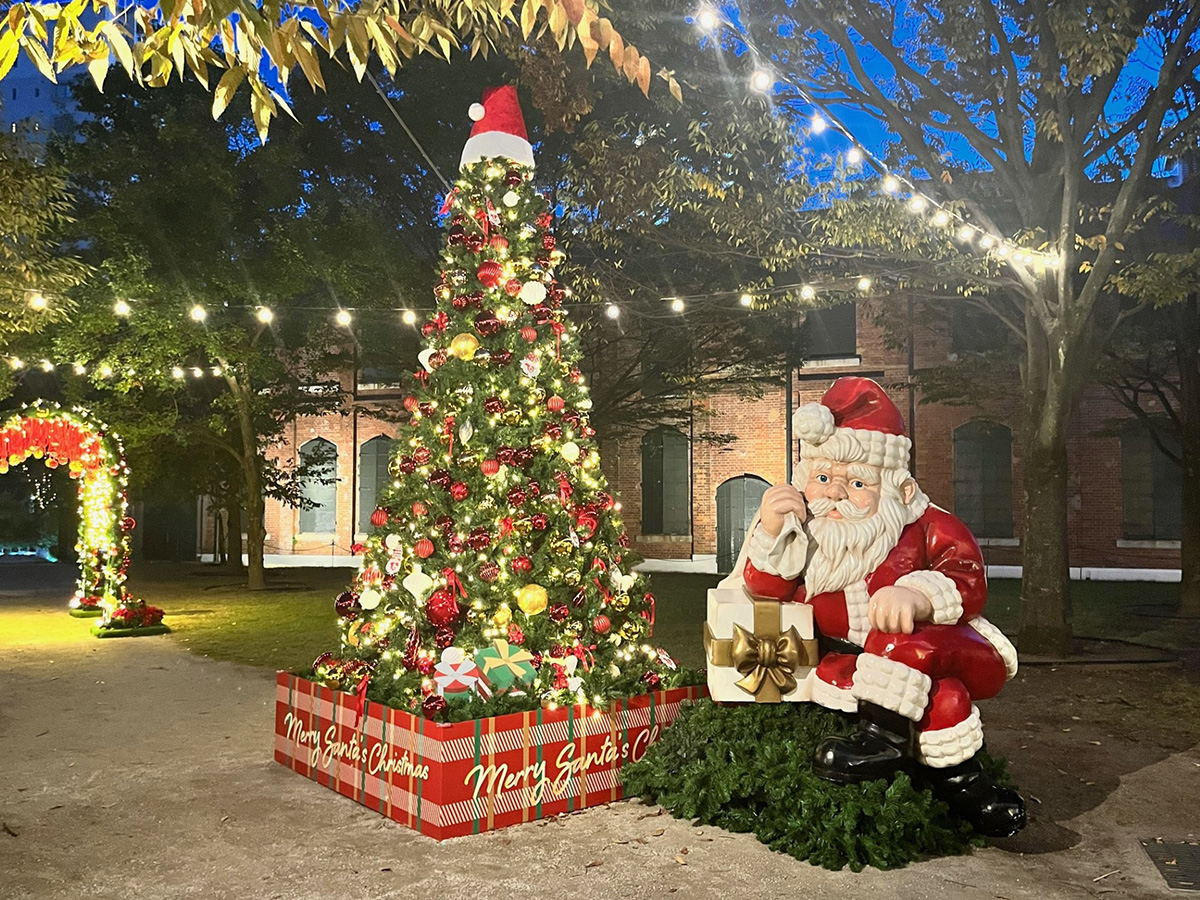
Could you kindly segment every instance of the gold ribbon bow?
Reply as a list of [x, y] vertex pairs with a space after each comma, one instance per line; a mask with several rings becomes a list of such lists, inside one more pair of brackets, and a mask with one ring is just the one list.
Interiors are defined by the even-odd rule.
[[507, 668], [519, 679], [524, 672], [518, 664], [524, 662], [532, 662], [533, 658], [532, 654], [522, 648], [512, 646], [502, 639], [494, 639], [491, 649], [497, 653], [496, 657], [481, 654], [483, 664], [482, 669], [485, 675], [490, 674], [493, 669], [500, 668]]
[[754, 606], [754, 632], [735, 624], [732, 639], [715, 638], [707, 622], [705, 629], [705, 648], [710, 664], [720, 666], [731, 666], [745, 676], [736, 683], [739, 688], [754, 696], [755, 702], [777, 703], [797, 686], [795, 674], [800, 667], [816, 665], [818, 654], [817, 641], [802, 639], [794, 626], [781, 633], [782, 605], [774, 601], [751, 600]]

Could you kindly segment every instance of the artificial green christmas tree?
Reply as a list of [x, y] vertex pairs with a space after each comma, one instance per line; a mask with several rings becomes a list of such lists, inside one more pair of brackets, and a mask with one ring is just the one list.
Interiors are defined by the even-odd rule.
[[684, 678], [669, 655], [650, 644], [655, 601], [637, 574], [605, 480], [588, 415], [591, 403], [579, 368], [576, 335], [561, 305], [568, 292], [553, 276], [563, 256], [550, 229], [553, 213], [532, 184], [533, 156], [513, 87], [490, 90], [470, 111], [476, 124], [464, 151], [460, 178], [445, 203], [446, 245], [435, 313], [425, 325], [418, 389], [404, 400], [412, 420], [402, 429], [390, 457], [391, 486], [381, 493], [357, 580], [336, 602], [342, 625], [342, 648], [316, 660], [316, 675], [336, 687], [366, 691], [372, 699], [439, 718], [486, 715], [540, 705], [594, 703], [677, 683]]

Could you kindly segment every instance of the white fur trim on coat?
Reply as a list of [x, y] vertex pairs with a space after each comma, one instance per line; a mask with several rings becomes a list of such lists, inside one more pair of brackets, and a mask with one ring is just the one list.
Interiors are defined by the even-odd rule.
[[797, 578], [805, 568], [809, 546], [809, 539], [796, 515], [790, 513], [785, 516], [780, 534], [772, 538], [759, 523], [754, 529], [749, 540], [749, 560], [757, 570], [787, 579]]
[[929, 600], [933, 608], [932, 623], [941, 625], [957, 623], [963, 613], [962, 597], [954, 581], [942, 573], [931, 570], [918, 570], [902, 576], [895, 582], [895, 586], [908, 588], [921, 594]]
[[948, 728], [923, 731], [918, 734], [917, 758], [925, 765], [934, 768], [944, 768], [956, 765], [973, 757], [983, 745], [983, 734], [978, 707], [972, 705], [970, 717]]
[[869, 599], [866, 582], [860, 580], [849, 585], [843, 590], [848, 620], [848, 628], [847, 639], [859, 646], [863, 645], [870, 631], [870, 627], [868, 619]]
[[998, 628], [982, 617], [977, 617], [968, 623], [983, 637], [992, 645], [1004, 661], [1008, 679], [1014, 677], [1018, 670], [1018, 656], [1016, 648]]
[[831, 436], [819, 442], [812, 442], [801, 438], [800, 452], [803, 459], [821, 458], [846, 463], [860, 463], [887, 468], [908, 468], [911, 442], [907, 437], [864, 429], [836, 428]]
[[812, 682], [812, 701], [825, 708], [848, 712], [857, 712], [858, 702], [854, 696], [852, 688], [841, 688], [824, 681], [819, 677], [814, 676]]
[[460, 163], [460, 169], [484, 159], [504, 157], [532, 168], [534, 164], [533, 150], [529, 141], [516, 135], [498, 131], [487, 131], [469, 138], [464, 147]]
[[914, 721], [920, 721], [928, 702], [932, 682], [929, 676], [899, 662], [871, 654], [864, 653], [858, 657], [853, 683], [852, 692], [859, 702], [872, 703], [898, 713]]

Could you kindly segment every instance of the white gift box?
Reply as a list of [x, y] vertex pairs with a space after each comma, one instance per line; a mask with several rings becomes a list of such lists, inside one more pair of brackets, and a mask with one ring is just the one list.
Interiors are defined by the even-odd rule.
[[811, 607], [805, 604], [752, 599], [740, 587], [709, 589], [705, 641], [708, 689], [713, 700], [728, 702], [806, 702], [812, 700], [812, 680], [818, 656]]

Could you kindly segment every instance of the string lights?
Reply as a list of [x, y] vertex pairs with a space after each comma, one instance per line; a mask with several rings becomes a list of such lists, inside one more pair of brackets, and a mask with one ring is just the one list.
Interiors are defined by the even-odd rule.
[[844, 157], [847, 166], [856, 169], [867, 161], [880, 177], [880, 187], [883, 192], [905, 202], [907, 210], [940, 231], [953, 228], [953, 237], [966, 249], [979, 248], [988, 257], [1012, 265], [1031, 266], [1040, 271], [1057, 267], [1060, 260], [1056, 252], [1021, 247], [1003, 237], [965, 219], [958, 211], [926, 193], [911, 178], [892, 170], [869, 150], [825, 104], [815, 98], [802, 86], [787, 80], [769, 66], [768, 57], [758, 48], [749, 35], [715, 7], [705, 4], [694, 14], [694, 21], [700, 30], [714, 38], [722, 28], [728, 28], [749, 51], [755, 66], [749, 78], [750, 89], [762, 93], [770, 92], [780, 80], [814, 110], [809, 125], [810, 134], [819, 135], [832, 127], [851, 144]]

